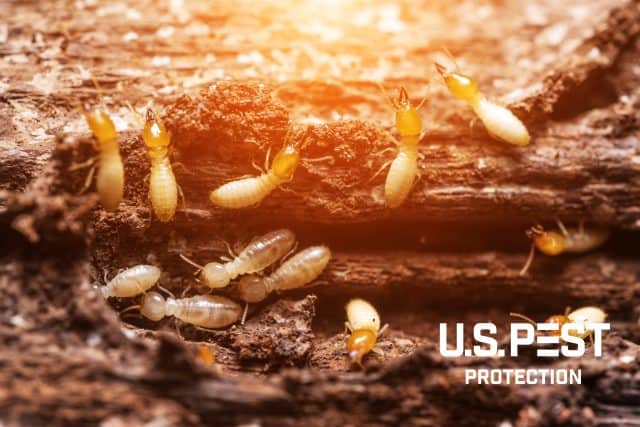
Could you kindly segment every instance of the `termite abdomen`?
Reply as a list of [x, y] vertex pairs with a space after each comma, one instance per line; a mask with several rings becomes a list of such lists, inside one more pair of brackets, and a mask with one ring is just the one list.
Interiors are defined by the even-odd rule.
[[270, 275], [265, 277], [251, 276], [244, 277], [238, 282], [237, 291], [240, 299], [248, 303], [261, 301], [266, 298], [268, 294], [274, 291], [278, 291], [299, 288], [315, 280], [322, 272], [329, 262], [332, 254], [327, 246], [314, 246], [306, 249], [298, 253], [286, 261], [274, 272]]
[[160, 277], [161, 271], [158, 267], [150, 265], [138, 265], [127, 269], [119, 273], [101, 288], [101, 293], [105, 298], [112, 297], [126, 298], [135, 296], [145, 292], [156, 284]]
[[141, 314], [151, 320], [158, 321], [167, 316], [172, 316], [186, 323], [205, 328], [222, 328], [230, 325], [238, 321], [242, 314], [242, 310], [241, 306], [226, 297], [215, 295], [199, 295], [187, 298], [179, 298], [181, 299], [169, 298], [165, 299], [163, 296], [155, 292], [148, 292], [144, 297], [140, 307]]

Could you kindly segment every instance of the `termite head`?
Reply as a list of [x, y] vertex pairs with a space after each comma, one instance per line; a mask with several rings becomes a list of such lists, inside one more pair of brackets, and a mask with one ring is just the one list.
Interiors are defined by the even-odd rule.
[[300, 153], [297, 147], [291, 144], [286, 144], [276, 155], [271, 166], [271, 171], [275, 176], [284, 181], [288, 181], [292, 179], [300, 159]]
[[396, 113], [396, 127], [401, 136], [408, 136], [419, 135], [422, 130], [422, 122], [417, 110], [412, 106], [407, 93], [404, 87], [401, 87], [398, 99], [393, 102]]
[[146, 120], [143, 132], [143, 138], [145, 145], [149, 148], [165, 148], [169, 146], [171, 141], [170, 139], [170, 135], [163, 123], [158, 118], [156, 114], [152, 109], [147, 109]]
[[262, 301], [268, 296], [269, 292], [263, 278], [255, 275], [249, 275], [241, 278], [238, 283], [236, 291], [239, 299], [248, 303], [254, 303]]
[[153, 321], [158, 321], [164, 318], [166, 314], [166, 301], [164, 297], [160, 294], [156, 292], [152, 291], [144, 294], [140, 307], [140, 313], [145, 317]]
[[558, 324], [558, 329], [556, 330], [552, 330], [548, 331], [550, 335], [556, 336], [560, 336], [561, 334], [561, 330], [562, 326], [566, 323], [570, 323], [572, 321], [565, 315], [553, 315], [546, 319], [544, 323], [554, 324]]
[[376, 343], [378, 332], [380, 329], [380, 318], [375, 308], [369, 303], [361, 299], [352, 299], [346, 306], [348, 325], [352, 332], [347, 342], [347, 349], [350, 359], [355, 363], [361, 365], [362, 357], [372, 350]]
[[563, 252], [565, 247], [566, 242], [563, 235], [554, 231], [546, 231], [541, 225], [536, 225], [527, 231], [527, 236], [532, 239], [535, 246], [544, 254], [552, 256], [557, 255]]
[[117, 139], [117, 134], [115, 126], [113, 122], [107, 113], [100, 108], [90, 109], [86, 106], [83, 106], [85, 119], [95, 138], [100, 142], [108, 142]]
[[230, 275], [224, 264], [213, 262], [207, 264], [203, 267], [201, 271], [200, 276], [204, 283], [211, 288], [221, 288], [227, 286], [231, 280]]
[[215, 355], [210, 348], [202, 344], [198, 346], [197, 355], [198, 359], [206, 366], [213, 366], [215, 363]]
[[361, 329], [359, 330], [355, 330], [350, 336], [347, 342], [347, 349], [351, 362], [362, 366], [362, 358], [374, 348], [377, 338], [375, 333], [368, 329]]
[[477, 83], [472, 77], [465, 75], [456, 70], [452, 71], [447, 69], [447, 67], [437, 62], [436, 61], [435, 66], [438, 72], [443, 78], [445, 84], [452, 95], [460, 99], [468, 102], [472, 102], [476, 100], [479, 94]]

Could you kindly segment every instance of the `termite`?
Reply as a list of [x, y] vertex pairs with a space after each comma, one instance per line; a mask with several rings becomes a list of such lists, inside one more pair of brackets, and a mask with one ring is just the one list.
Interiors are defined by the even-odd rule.
[[126, 309], [139, 308], [141, 315], [153, 321], [158, 321], [167, 316], [174, 316], [175, 318], [198, 327], [214, 329], [226, 327], [238, 321], [242, 314], [242, 307], [235, 302], [225, 297], [216, 295], [199, 295], [187, 298], [165, 298], [157, 292], [152, 291], [145, 294], [139, 306], [132, 306]]
[[[118, 137], [115, 125], [107, 113], [103, 101], [100, 108], [89, 109], [87, 105], [83, 105], [83, 115], [97, 142], [98, 157], [97, 155], [98, 167], [96, 179], [96, 188], [102, 206], [109, 211], [115, 211], [123, 198], [124, 188], [124, 169], [119, 149]], [[88, 188], [95, 172], [95, 165], [87, 177], [83, 190]], [[70, 170], [77, 169], [79, 165], [75, 165]], [[95, 160], [91, 159], [88, 164], [92, 164]], [[97, 88], [97, 82], [93, 81]]]
[[595, 249], [604, 244], [609, 237], [610, 233], [607, 229], [601, 228], [592, 228], [586, 229], [582, 223], [576, 228], [566, 228], [562, 222], [558, 220], [557, 223], [560, 232], [554, 231], [547, 231], [541, 225], [537, 225], [528, 230], [526, 234], [532, 241], [530, 252], [527, 260], [524, 266], [520, 272], [520, 275], [525, 275], [532, 264], [535, 254], [536, 248], [541, 252], [547, 255], [554, 256], [564, 253], [584, 253]]
[[315, 280], [323, 271], [331, 259], [331, 252], [329, 248], [325, 246], [312, 246], [299, 252], [281, 264], [272, 274], [263, 277], [252, 275], [246, 276], [240, 279], [237, 286], [237, 293], [239, 298], [247, 303], [252, 303], [262, 301], [272, 292], [299, 288]]
[[379, 336], [387, 329], [388, 325], [381, 326], [380, 317], [376, 309], [369, 303], [361, 299], [351, 299], [346, 306], [347, 321], [344, 326], [350, 333], [346, 346], [351, 362], [356, 363], [362, 367], [362, 360], [364, 356], [373, 350]]
[[182, 254], [180, 255], [182, 259], [200, 270], [200, 278], [204, 284], [211, 288], [221, 288], [227, 286], [232, 280], [241, 275], [260, 272], [277, 261], [289, 252], [293, 247], [295, 243], [295, 236], [293, 232], [287, 229], [282, 229], [270, 232], [260, 237], [255, 239], [244, 248], [239, 255], [229, 262], [223, 263], [212, 262], [202, 266], [194, 262]]
[[127, 269], [119, 273], [108, 282], [105, 279], [106, 285], [101, 287], [100, 291], [104, 298], [114, 297], [125, 298], [136, 296], [145, 292], [156, 284], [160, 277], [161, 271], [158, 267], [151, 265], [138, 265]]
[[[422, 130], [422, 122], [418, 112], [425, 102], [425, 97], [415, 109], [411, 103], [404, 87], [401, 87], [397, 101], [389, 96], [389, 101], [395, 110], [395, 125], [400, 137], [400, 141], [394, 140], [398, 147], [397, 155], [392, 162], [386, 177], [384, 192], [386, 203], [390, 208], [395, 208], [401, 205], [407, 197], [416, 179], [418, 172], [418, 145], [420, 141]], [[376, 173], [374, 177], [388, 166], [388, 162]]]
[[296, 169], [300, 160], [300, 154], [301, 148], [295, 144], [289, 141], [290, 129], [285, 137], [285, 142], [283, 148], [278, 152], [273, 161], [270, 168], [268, 167], [269, 159], [269, 152], [265, 161], [265, 170], [259, 176], [247, 177], [228, 182], [210, 193], [210, 199], [213, 204], [220, 207], [235, 209], [257, 205], [277, 187], [292, 180]]
[[148, 108], [143, 133], [143, 138], [151, 165], [150, 171], [149, 190], [149, 198], [154, 211], [158, 219], [163, 222], [167, 222], [172, 219], [176, 211], [178, 196], [178, 187], [169, 158], [169, 153], [171, 142], [170, 135], [153, 110]]
[[487, 99], [480, 91], [476, 81], [471, 77], [462, 73], [451, 54], [445, 50], [455, 66], [453, 70], [435, 61], [436, 69], [443, 79], [445, 84], [452, 95], [468, 103], [482, 122], [490, 135], [495, 139], [519, 146], [529, 145], [530, 135], [523, 122], [507, 108]]
[[[569, 330], [570, 335], [584, 339], [588, 336], [592, 337], [593, 328], [588, 328], [585, 323], [602, 323], [606, 320], [607, 314], [598, 307], [588, 306], [572, 311], [567, 307], [563, 315], [553, 315], [546, 319], [544, 323], [554, 324], [558, 324], [558, 329], [554, 330], [548, 331], [550, 335], [556, 336], [560, 336], [562, 327], [565, 324], [580, 324], [584, 325], [584, 329], [582, 333], [580, 333], [575, 329]], [[520, 318], [536, 326], [536, 322], [528, 317], [518, 313], [510, 313], [511, 316]]]

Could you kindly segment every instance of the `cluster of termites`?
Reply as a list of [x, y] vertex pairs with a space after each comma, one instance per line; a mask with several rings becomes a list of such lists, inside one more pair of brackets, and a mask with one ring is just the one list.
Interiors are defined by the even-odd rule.
[[[102, 295], [106, 298], [110, 297], [127, 298], [143, 295], [141, 303], [128, 309], [138, 309], [143, 316], [153, 321], [158, 321], [167, 316], [172, 316], [184, 322], [198, 327], [210, 329], [226, 327], [240, 320], [244, 323], [248, 304], [262, 301], [271, 293], [300, 288], [312, 282], [319, 277], [331, 259], [331, 252], [327, 246], [312, 246], [300, 251], [289, 258], [287, 256], [295, 251], [296, 242], [295, 235], [289, 230], [284, 229], [270, 232], [253, 240], [238, 254], [230, 254], [234, 257], [225, 262], [211, 262], [201, 266], [181, 254], [182, 259], [198, 268], [199, 281], [214, 291], [233, 285], [229, 295], [245, 303], [245, 310], [233, 300], [221, 295], [198, 295], [186, 298], [165, 297], [157, 291], [148, 291], [156, 285], [161, 275], [161, 271], [158, 267], [150, 265], [138, 265], [122, 271], [100, 288]], [[284, 260], [267, 275], [266, 270], [281, 260]], [[231, 284], [238, 276], [244, 276], [236, 283]]]
[[[399, 140], [389, 134], [398, 147], [395, 157], [386, 163], [373, 177], [388, 167], [384, 188], [385, 204], [390, 208], [397, 208], [405, 202], [419, 174], [418, 162], [419, 152], [418, 147], [423, 135], [423, 125], [418, 112], [425, 102], [426, 98], [414, 108], [405, 89], [401, 88], [397, 99], [388, 97], [395, 111], [395, 128], [400, 136]], [[300, 161], [303, 144], [292, 141], [290, 128], [285, 137], [283, 146], [269, 165], [268, 153], [264, 168], [258, 176], [246, 177], [230, 181], [211, 191], [209, 199], [214, 206], [230, 209], [238, 209], [257, 205], [276, 188], [292, 180]], [[449, 68], [438, 62], [434, 63], [450, 94], [470, 104], [492, 138], [522, 147], [530, 143], [530, 136], [524, 124], [508, 109], [488, 99], [481, 93], [475, 79], [462, 73], [452, 56], [454, 67]], [[156, 217], [164, 223], [172, 220], [176, 210], [179, 190], [170, 162], [171, 136], [153, 110], [148, 110], [143, 130], [143, 140], [148, 152], [150, 162], [149, 199]], [[87, 122], [97, 141], [99, 164], [96, 186], [102, 204], [106, 210], [115, 210], [122, 200], [124, 187], [124, 174], [115, 127], [103, 106], [92, 111], [85, 109], [84, 114]], [[93, 173], [88, 176], [86, 186], [90, 184]]]
[[[238, 254], [219, 262], [211, 262], [201, 265], [183, 255], [182, 259], [196, 268], [197, 280], [214, 291], [232, 287], [228, 296], [207, 294], [180, 298], [150, 290], [160, 281], [161, 269], [151, 265], [138, 265], [120, 272], [100, 289], [104, 297], [132, 298], [142, 295], [141, 303], [130, 307], [154, 322], [169, 316], [201, 328], [223, 328], [246, 318], [248, 304], [262, 301], [271, 293], [302, 287], [314, 281], [322, 272], [331, 258], [331, 251], [325, 246], [311, 246], [287, 258], [296, 249], [295, 235], [289, 230], [284, 229], [271, 232], [252, 241]], [[388, 168], [384, 185], [385, 204], [390, 208], [397, 208], [404, 203], [420, 175], [418, 163], [420, 142], [424, 131], [419, 112], [427, 98], [415, 106], [411, 102], [406, 90], [402, 87], [397, 98], [387, 97], [395, 113], [395, 127], [400, 139], [387, 135], [398, 146], [395, 156], [383, 165], [373, 178]], [[270, 164], [268, 151], [264, 168], [259, 175], [232, 180], [211, 191], [209, 198], [212, 204], [221, 208], [238, 209], [257, 205], [275, 189], [292, 180], [301, 159], [301, 152], [306, 144], [293, 141], [290, 127], [283, 144]], [[527, 146], [531, 140], [527, 127], [508, 108], [490, 100], [482, 94], [475, 80], [461, 71], [451, 54], [447, 52], [453, 67], [436, 62], [435, 66], [450, 94], [469, 104], [492, 138], [517, 146]], [[116, 210], [124, 195], [124, 169], [115, 126], [101, 102], [96, 109], [83, 108], [83, 114], [96, 142], [97, 157], [86, 164], [97, 163], [88, 175], [83, 188], [88, 188], [95, 174], [97, 192], [103, 207], [110, 212]], [[180, 190], [170, 162], [171, 135], [155, 112], [149, 108], [142, 126], [142, 137], [150, 164], [148, 197], [155, 216], [163, 223], [174, 219]], [[536, 250], [551, 256], [567, 253], [582, 253], [597, 248], [607, 240], [609, 233], [605, 229], [579, 227], [567, 228], [557, 220], [558, 230], [546, 230], [538, 224], [526, 232], [532, 242], [529, 256], [519, 274], [525, 275], [532, 264]], [[375, 348], [377, 340], [388, 326], [381, 327], [378, 312], [371, 304], [361, 299], [353, 299], [346, 305], [348, 338], [346, 348], [352, 362], [362, 366], [362, 358]], [[586, 307], [547, 319], [547, 323], [579, 323], [604, 321], [606, 314], [596, 307]], [[527, 316], [511, 313], [533, 323]], [[229, 296], [245, 303], [244, 311], [241, 305]], [[589, 335], [587, 330], [581, 337]]]

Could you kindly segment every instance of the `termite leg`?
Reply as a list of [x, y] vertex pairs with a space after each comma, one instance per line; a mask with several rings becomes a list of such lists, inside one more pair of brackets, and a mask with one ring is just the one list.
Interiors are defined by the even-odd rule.
[[470, 138], [473, 138], [474, 134], [474, 129], [476, 124], [479, 120], [479, 118], [477, 117], [475, 117], [469, 121], [469, 132]]
[[245, 323], [246, 317], [248, 312], [248, 308], [249, 304], [246, 302], [245, 301], [245, 306], [242, 317], [241, 318], [241, 325], [244, 325]]
[[349, 322], [347, 321], [345, 321], [345, 327], [344, 334], [347, 334], [348, 332], [352, 332], [352, 328]]
[[79, 163], [74, 163], [68, 167], [67, 171], [71, 172], [82, 169], [87, 168], [94, 165], [95, 161], [96, 161], [96, 157], [92, 157], [87, 160], [83, 162]]
[[585, 231], [584, 224], [584, 220], [580, 220], [579, 223], [579, 231], [580, 235], [584, 235]]
[[185, 212], [187, 211], [186, 199], [183, 191], [180, 185], [177, 184], [177, 188], [179, 197], [181, 200], [182, 207]]
[[525, 264], [519, 273], [520, 276], [524, 276], [528, 271], [532, 263], [535, 256], [535, 245], [536, 244], [532, 243], [528, 258]]
[[135, 304], [137, 305], [132, 305], [126, 308], [119, 313], [120, 317], [123, 317], [123, 315], [127, 314], [132, 311], [141, 308], [141, 305], [139, 304]]
[[215, 333], [219, 332], [218, 330], [214, 329], [207, 328], [199, 326], [192, 325], [195, 329], [211, 333]]
[[224, 240], [224, 243], [226, 247], [228, 254], [233, 258], [235, 258], [239, 255], [235, 253], [235, 252], [231, 246], [228, 241]]
[[189, 284], [183, 291], [181, 294], [181, 298], [184, 298], [187, 293], [191, 288], [191, 284]]
[[382, 173], [385, 169], [389, 167], [393, 160], [388, 160], [390, 161], [385, 162], [381, 167], [367, 182], [368, 183], [372, 182], [376, 177]]
[[566, 228], [562, 222], [559, 218], [556, 218], [556, 222], [558, 227], [566, 239], [566, 236], [567, 238], [569, 234]]
[[82, 194], [88, 190], [91, 185], [96, 169], [94, 165], [90, 170], [86, 177], [82, 187], [78, 193], [78, 194]]
[[389, 324], [387, 323], [381, 327], [377, 334], [377, 337], [383, 336], [381, 335], [389, 328]]
[[333, 156], [329, 155], [325, 156], [316, 158], [307, 158], [303, 159], [303, 163], [316, 163], [326, 161], [331, 165], [335, 165], [335, 160]]
[[181, 162], [172, 162], [171, 165], [174, 170], [180, 170], [184, 173], [191, 175], [195, 175], [196, 174], [183, 163]]
[[271, 146], [269, 146], [265, 157], [264, 170], [265, 171], [269, 170], [269, 162], [270, 158]]
[[[256, 164], [254, 160], [252, 160], [252, 167], [257, 170], [260, 174], [266, 173], [266, 169], [261, 168], [260, 166]], [[250, 177], [253, 175], [246, 175], [243, 177]], [[242, 179], [242, 177], [238, 178], [236, 179]]]
[[176, 330], [177, 334], [180, 338], [184, 340], [184, 339], [183, 335], [182, 335], [178, 325], [178, 319], [174, 319], [174, 323]]
[[296, 251], [298, 247], [298, 242], [297, 240], [294, 244], [294, 246], [282, 257], [280, 261], [280, 265]]
[[278, 187], [283, 191], [293, 194], [301, 198], [303, 197], [303, 194], [285, 186], [282, 185]]
[[[382, 133], [384, 133], [387, 138], [393, 142], [398, 146], [401, 145], [401, 142], [392, 134], [387, 130], [385, 129], [381, 129]], [[376, 154], [378, 153], [373, 153]]]
[[416, 177], [412, 185], [414, 185], [418, 183], [422, 178], [422, 173], [419, 167], [418, 167], [416, 171]]
[[372, 154], [371, 156], [373, 157], [377, 157], [387, 152], [394, 151], [394, 152], [398, 149], [395, 147], [387, 147], [385, 148], [380, 150], [373, 153]]
[[258, 172], [262, 173], [266, 173], [269, 169], [269, 157], [271, 157], [271, 147], [270, 145], [268, 149], [267, 147], [267, 154], [264, 159], [264, 169], [257, 165], [255, 161], [256, 160], [251, 160], [251, 166], [253, 166]]
[[379, 356], [384, 356], [384, 351], [380, 348], [376, 346], [371, 349], [372, 354], [373, 353], [374, 353]]
[[[245, 175], [229, 178], [224, 181], [226, 183], [238, 180], [246, 179], [247, 178], [251, 178], [255, 176], [251, 174], [245, 174]], [[252, 165], [261, 171], [262, 174], [262, 170], [256, 165], [252, 161]]]

